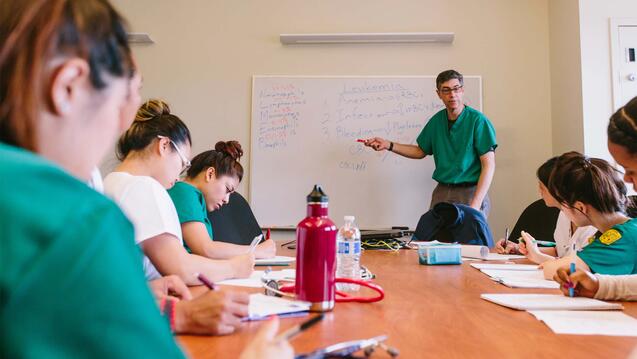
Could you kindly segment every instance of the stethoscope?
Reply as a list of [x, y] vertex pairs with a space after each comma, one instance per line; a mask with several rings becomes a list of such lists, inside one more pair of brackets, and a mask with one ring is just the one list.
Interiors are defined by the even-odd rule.
[[[348, 302], [371, 303], [383, 300], [385, 294], [383, 289], [378, 285], [367, 281], [347, 278], [336, 278], [334, 283], [346, 283], [358, 285], [362, 287], [366, 287], [376, 292], [377, 296], [365, 297], [354, 296], [338, 290], [335, 290], [335, 302]], [[286, 297], [296, 299], [295, 288], [295, 284], [279, 284], [284, 282], [293, 283], [294, 279], [285, 278], [277, 280], [268, 277], [270, 270], [268, 269], [261, 278], [262, 286], [264, 287], [266, 295], [271, 296]]]

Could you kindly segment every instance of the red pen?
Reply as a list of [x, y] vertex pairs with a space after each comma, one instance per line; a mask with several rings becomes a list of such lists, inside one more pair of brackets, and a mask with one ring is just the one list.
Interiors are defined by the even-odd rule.
[[204, 275], [200, 273], [198, 275], [197, 273], [197, 278], [207, 287], [211, 290], [217, 290], [217, 289], [214, 283], [211, 281]]
[[269, 240], [270, 238], [271, 232], [270, 228], [267, 228], [266, 235], [266, 240]]
[[357, 139], [356, 141], [360, 143], [366, 143], [366, 140], [362, 139]]

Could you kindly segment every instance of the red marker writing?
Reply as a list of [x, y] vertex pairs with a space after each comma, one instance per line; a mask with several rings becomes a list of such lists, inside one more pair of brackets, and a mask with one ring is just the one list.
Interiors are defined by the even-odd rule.
[[357, 139], [356, 141], [360, 143], [364, 143], [367, 141], [363, 139]]

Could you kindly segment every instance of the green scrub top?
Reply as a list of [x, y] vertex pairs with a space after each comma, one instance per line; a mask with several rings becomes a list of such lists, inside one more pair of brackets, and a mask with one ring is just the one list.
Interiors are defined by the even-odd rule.
[[[177, 182], [168, 192], [174, 204], [178, 214], [180, 223], [193, 222], [200, 222], [205, 225], [211, 240], [214, 239], [212, 226], [208, 216], [207, 208], [203, 193], [194, 186], [185, 182]], [[183, 245], [188, 249], [185, 240]]]
[[637, 274], [637, 219], [632, 219], [624, 223], [615, 226], [601, 235], [593, 237], [588, 241], [591, 242], [577, 254], [579, 258], [587, 264], [593, 273], [613, 275], [620, 275]]
[[467, 183], [477, 183], [481, 172], [480, 157], [490, 151], [494, 150], [497, 146], [495, 130], [489, 120], [480, 112], [466, 105], [463, 111], [450, 128], [446, 109], [441, 110], [432, 117], [422, 130], [417, 139], [417, 143], [426, 155], [433, 155], [435, 164], [433, 179], [440, 183], [450, 184]]
[[161, 315], [145, 281], [140, 251], [135, 244], [132, 224], [113, 202], [46, 160], [27, 151], [0, 143], [0, 357], [7, 358], [159, 358], [182, 358], [183, 354], [175, 343], [166, 320]]

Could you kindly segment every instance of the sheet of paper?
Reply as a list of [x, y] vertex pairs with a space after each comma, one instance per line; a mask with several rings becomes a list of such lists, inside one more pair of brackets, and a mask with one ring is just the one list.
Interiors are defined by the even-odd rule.
[[590, 298], [578, 297], [569, 297], [557, 294], [482, 294], [480, 298], [503, 306], [519, 310], [616, 310], [624, 308], [621, 304], [615, 303], [609, 303]]
[[538, 265], [534, 264], [506, 264], [484, 263], [474, 263], [470, 264], [473, 268], [480, 269], [507, 270], [532, 271], [538, 271]]
[[301, 312], [305, 312], [309, 310], [310, 306], [310, 303], [286, 298], [271, 296], [267, 296], [260, 293], [250, 295], [249, 312], [249, 317], [245, 319], [253, 320], [257, 320], [272, 315], [277, 315]]
[[262, 259], [256, 259], [255, 261], [255, 265], [258, 266], [279, 265], [288, 265], [296, 260], [296, 258], [295, 257], [283, 256], [276, 256], [272, 258]]
[[475, 258], [483, 260], [505, 260], [522, 259], [526, 256], [519, 255], [501, 254], [495, 253], [491, 253], [488, 247], [484, 246], [472, 245], [461, 245], [461, 256], [467, 258]]
[[[254, 271], [250, 277], [241, 279], [231, 279], [218, 282], [215, 284], [258, 288], [262, 287], [262, 283], [261, 279], [266, 271]], [[295, 279], [295, 269], [285, 269], [278, 271], [271, 271], [268, 275], [268, 279], [280, 280], [283, 279]]]
[[538, 288], [559, 289], [559, 284], [552, 280], [548, 280], [544, 279], [543, 272], [542, 270], [506, 270], [484, 269], [479, 270], [498, 282], [513, 288]]
[[551, 311], [544, 310], [540, 311], [528, 311], [539, 320], [544, 322], [551, 330], [557, 334], [592, 335], [625, 336], [637, 336], [637, 319], [620, 312], [598, 311]]

